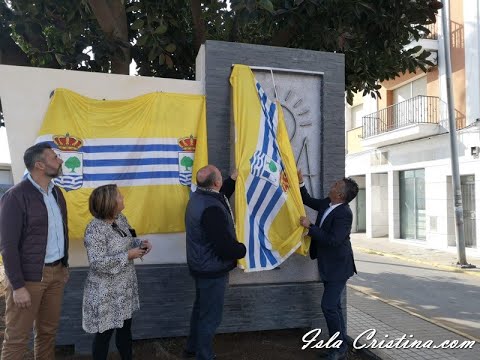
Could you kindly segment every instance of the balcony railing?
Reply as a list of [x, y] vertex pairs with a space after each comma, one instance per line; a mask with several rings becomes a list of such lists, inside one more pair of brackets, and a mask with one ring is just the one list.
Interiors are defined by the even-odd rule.
[[423, 38], [427, 39], [436, 40], [438, 39], [437, 27], [437, 23], [433, 23], [425, 26], [430, 32], [427, 36], [426, 33]]
[[[362, 117], [363, 131], [362, 135], [363, 139], [412, 125], [426, 123], [439, 124], [447, 128], [447, 116], [448, 112], [446, 103], [441, 100], [437, 97], [427, 96], [418, 96], [388, 107], [371, 114]], [[465, 125], [465, 116], [457, 111], [456, 115], [457, 129], [462, 129]]]

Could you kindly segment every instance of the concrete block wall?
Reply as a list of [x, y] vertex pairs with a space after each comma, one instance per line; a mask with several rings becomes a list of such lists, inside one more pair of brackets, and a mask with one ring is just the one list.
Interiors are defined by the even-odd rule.
[[[318, 282], [308, 282], [306, 283], [295, 283], [252, 285], [232, 285], [227, 289], [222, 326], [218, 330], [222, 333], [294, 328], [303, 328], [322, 327], [326, 331], [324, 320], [320, 308], [323, 285]], [[189, 330], [189, 319], [195, 295], [194, 281], [190, 276], [186, 265], [139, 265], [137, 271], [141, 308], [133, 317], [133, 333], [134, 339], [186, 336]], [[93, 335], [85, 333], [82, 328], [82, 297], [87, 268], [73, 268], [65, 293], [60, 326], [57, 336], [57, 345], [75, 345], [75, 353], [90, 353]]]

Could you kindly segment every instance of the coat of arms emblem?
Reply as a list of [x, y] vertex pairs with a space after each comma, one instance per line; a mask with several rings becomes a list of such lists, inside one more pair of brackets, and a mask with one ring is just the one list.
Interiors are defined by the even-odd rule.
[[181, 185], [191, 186], [192, 180], [192, 171], [194, 160], [195, 151], [197, 139], [190, 135], [190, 137], [186, 137], [178, 139], [178, 145], [184, 150], [178, 152], [179, 181]]
[[63, 175], [55, 179], [54, 178], [54, 183], [60, 187], [64, 188], [67, 191], [75, 190], [81, 188], [83, 184], [83, 153], [78, 151], [83, 145], [83, 141], [80, 139], [67, 133], [64, 135], [55, 135], [52, 137], [53, 141], [57, 148], [55, 151], [63, 161], [62, 167]]
[[250, 172], [255, 176], [269, 182], [273, 185], [278, 187], [280, 183], [280, 176], [282, 169], [281, 165], [278, 160], [276, 161], [266, 154], [260, 151], [256, 151], [250, 160], [251, 166]]

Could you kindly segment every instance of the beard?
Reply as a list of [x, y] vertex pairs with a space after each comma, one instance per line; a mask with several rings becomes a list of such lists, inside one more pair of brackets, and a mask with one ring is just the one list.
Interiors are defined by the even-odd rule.
[[61, 164], [56, 170], [52, 169], [45, 173], [48, 177], [52, 178], [56, 178], [61, 176], [63, 175], [63, 171], [62, 166]]

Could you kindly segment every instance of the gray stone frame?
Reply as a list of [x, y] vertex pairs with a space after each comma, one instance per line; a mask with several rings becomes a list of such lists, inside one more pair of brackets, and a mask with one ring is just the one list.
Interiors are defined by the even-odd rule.
[[232, 144], [228, 141], [230, 132], [230, 112], [231, 106], [229, 78], [232, 64], [242, 64], [251, 66], [268, 67], [319, 72], [323, 72], [323, 95], [322, 134], [320, 140], [322, 149], [321, 162], [320, 188], [323, 196], [333, 181], [344, 176], [345, 152], [344, 96], [345, 86], [344, 59], [343, 54], [339, 54], [297, 49], [215, 41], [206, 41], [205, 46], [205, 78], [207, 123], [209, 162], [219, 167], [226, 176], [231, 166], [230, 156], [232, 149]]

